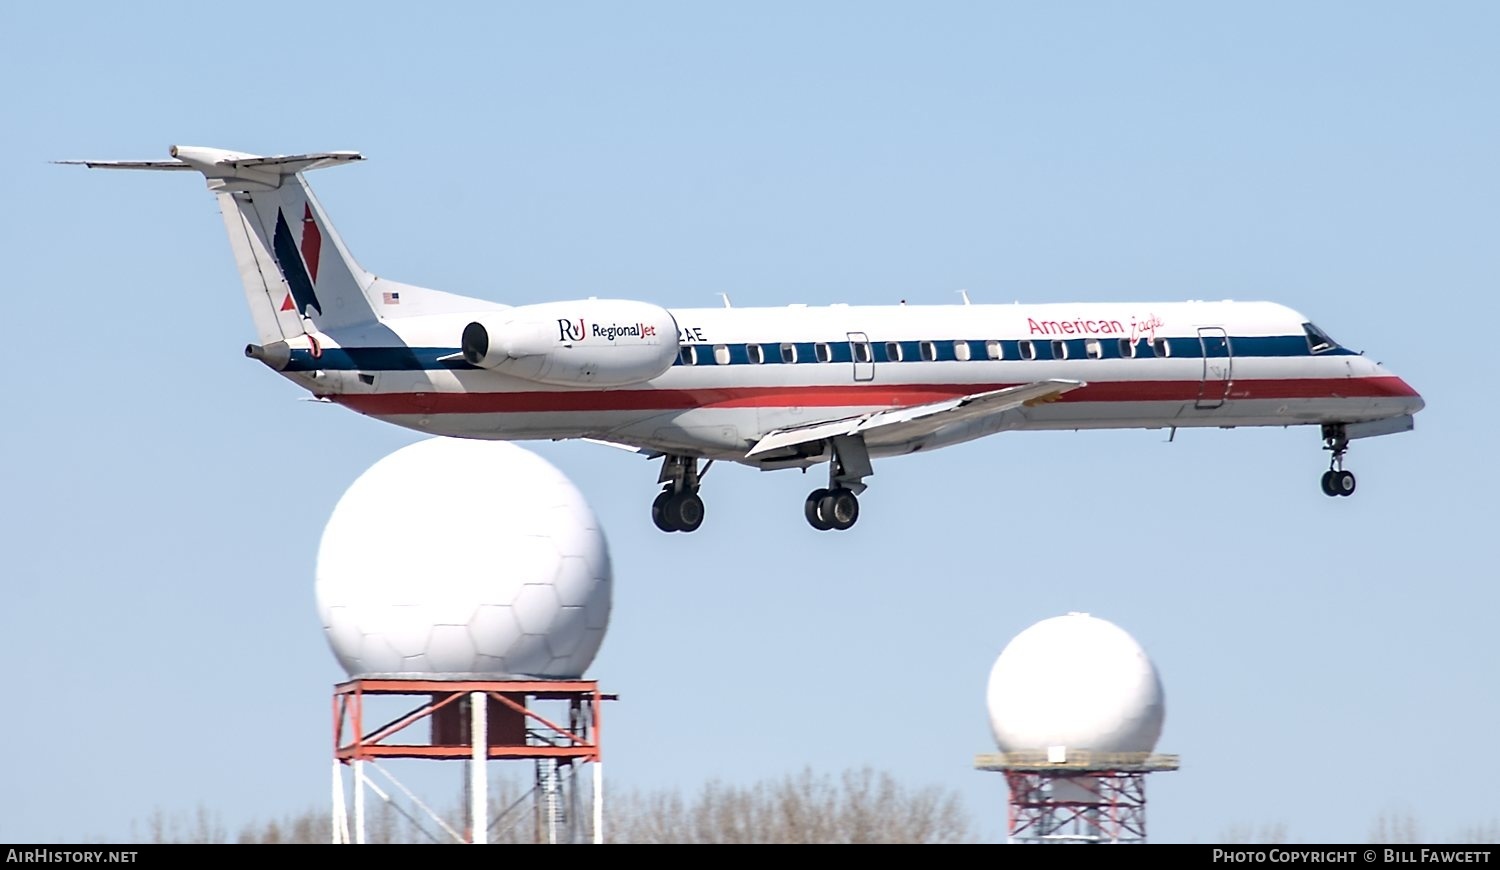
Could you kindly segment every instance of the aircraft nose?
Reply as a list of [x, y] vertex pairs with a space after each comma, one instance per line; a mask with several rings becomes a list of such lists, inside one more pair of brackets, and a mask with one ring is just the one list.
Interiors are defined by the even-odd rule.
[[1425, 401], [1418, 392], [1403, 380], [1400, 382], [1409, 392], [1408, 402], [1411, 414], [1421, 410], [1425, 407]]
[[1402, 378], [1392, 375], [1389, 384], [1389, 395], [1403, 399], [1408, 413], [1415, 413], [1425, 407], [1425, 401], [1419, 393], [1407, 382]]

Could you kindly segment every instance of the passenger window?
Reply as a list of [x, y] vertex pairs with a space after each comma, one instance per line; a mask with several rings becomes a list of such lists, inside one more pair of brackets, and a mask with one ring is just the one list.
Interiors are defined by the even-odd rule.
[[1066, 341], [1058, 340], [1052, 341], [1052, 353], [1053, 359], [1060, 360], [1068, 359], [1068, 347]]
[[897, 362], [902, 361], [902, 348], [900, 342], [886, 342], [886, 354], [888, 361]]
[[1019, 355], [1024, 360], [1032, 360], [1036, 359], [1036, 351], [1034, 343], [1030, 340], [1022, 340], [1018, 342]]
[[937, 358], [936, 343], [929, 341], [922, 341], [920, 345], [921, 358], [925, 361], [935, 361]]
[[730, 354], [728, 346], [722, 344], [714, 346], [714, 358], [717, 365], [728, 365], [730, 362]]
[[746, 349], [747, 357], [751, 364], [761, 364], [765, 362], [764, 352], [762, 346], [758, 344], [747, 344]]
[[971, 348], [968, 341], [953, 341], [953, 352], [954, 358], [960, 361], [967, 361], [971, 359]]
[[696, 359], [695, 348], [691, 345], [686, 345], [681, 348], [679, 358], [682, 365], [696, 365]]
[[994, 360], [1000, 360], [1003, 356], [1003, 352], [1001, 342], [997, 340], [988, 340], [986, 343], [986, 354], [989, 359]]
[[796, 345], [792, 343], [783, 343], [781, 346], [781, 358], [784, 363], [795, 363], [797, 359]]
[[868, 363], [872, 362], [872, 354], [870, 345], [866, 342], [854, 342], [852, 344], [854, 361], [861, 363]]
[[1123, 358], [1135, 358], [1137, 349], [1137, 343], [1129, 339], [1119, 339], [1120, 356]]
[[830, 345], [826, 343], [816, 343], [815, 348], [816, 360], [821, 363], [826, 363], [831, 362], [832, 358], [831, 349]]
[[1090, 338], [1085, 341], [1086, 358], [1091, 359], [1100, 359], [1102, 356], [1102, 348], [1099, 339]]
[[1165, 358], [1170, 356], [1170, 346], [1167, 339], [1163, 338], [1156, 338], [1152, 340], [1153, 355], [1159, 357]]

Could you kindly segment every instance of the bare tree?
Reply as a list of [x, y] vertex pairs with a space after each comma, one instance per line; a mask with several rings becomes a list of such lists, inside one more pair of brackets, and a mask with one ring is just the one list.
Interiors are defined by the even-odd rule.
[[866, 768], [846, 772], [837, 778], [808, 770], [773, 781], [738, 787], [713, 780], [694, 798], [686, 800], [678, 793], [666, 791], [612, 793], [608, 799], [605, 831], [608, 841], [630, 843], [715, 843], [756, 844], [805, 843], [950, 843], [970, 841], [969, 821], [956, 795], [934, 788], [910, 789], [899, 784], [892, 776]]
[[1380, 812], [1372, 829], [1370, 844], [1415, 844], [1423, 842], [1420, 833], [1420, 827], [1414, 815], [1408, 811], [1400, 812]]
[[144, 836], [135, 833], [137, 827], [132, 823], [133, 841], [157, 844], [212, 844], [228, 842], [228, 834], [217, 816], [201, 804], [190, 818], [169, 817], [159, 809], [155, 810], [147, 820], [147, 829]]
[[[836, 776], [815, 774], [808, 768], [797, 774], [744, 786], [712, 781], [690, 800], [673, 790], [644, 791], [613, 790], [607, 795], [605, 833], [611, 843], [954, 843], [971, 841], [969, 821], [956, 794], [933, 787], [912, 789], [900, 784], [891, 775], [863, 768]], [[500, 779], [489, 787], [495, 812], [488, 834], [491, 844], [539, 843], [541, 835], [530, 807], [534, 796], [528, 788]], [[453, 841], [436, 823], [390, 802], [373, 802], [366, 815], [367, 842], [379, 844]], [[239, 829], [238, 843], [329, 843], [332, 836], [328, 811], [311, 809], [264, 821], [252, 821]], [[230, 843], [222, 823], [204, 807], [187, 819], [169, 818], [158, 810], [147, 821], [146, 843]], [[466, 833], [467, 807], [460, 798], [441, 815], [452, 830]]]
[[1221, 836], [1219, 842], [1227, 845], [1252, 844], [1285, 844], [1290, 842], [1285, 824], [1278, 822], [1269, 824], [1263, 824], [1257, 828], [1253, 826], [1236, 824], [1229, 827]]

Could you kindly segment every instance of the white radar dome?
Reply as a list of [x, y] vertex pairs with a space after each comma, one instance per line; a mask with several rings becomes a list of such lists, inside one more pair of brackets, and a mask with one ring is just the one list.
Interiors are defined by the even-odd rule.
[[542, 457], [507, 442], [435, 438], [399, 449], [365, 471], [342, 496], [324, 530], [317, 559], [316, 598], [326, 636], [336, 657], [350, 676], [579, 678], [592, 662], [604, 638], [611, 604], [611, 568], [605, 537], [594, 514], [572, 482]]
[[1004, 752], [1045, 752], [1054, 747], [1110, 753], [1149, 753], [1155, 749], [1165, 716], [1164, 695], [1158, 673], [1142, 647], [1125, 631], [1108, 621], [1079, 612], [1039, 621], [1015, 637], [1004, 649], [991, 669], [987, 697], [990, 724], [998, 747]]

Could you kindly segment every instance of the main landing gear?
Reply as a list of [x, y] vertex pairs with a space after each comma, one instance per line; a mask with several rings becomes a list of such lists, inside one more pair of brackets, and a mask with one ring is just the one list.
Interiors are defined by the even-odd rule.
[[808, 497], [804, 506], [804, 514], [811, 527], [820, 531], [835, 530], [846, 530], [854, 525], [859, 515], [859, 504], [857, 495], [850, 489], [840, 487], [832, 489], [821, 488], [813, 491]]
[[830, 478], [828, 487], [814, 490], [805, 501], [804, 516], [812, 527], [820, 531], [835, 530], [842, 531], [851, 528], [859, 517], [858, 495], [867, 488], [861, 479], [873, 473], [867, 449], [862, 436], [838, 436], [829, 440], [833, 456], [830, 462]]
[[657, 528], [665, 532], [692, 532], [701, 527], [705, 514], [704, 504], [698, 493], [701, 478], [712, 464], [713, 460], [709, 460], [700, 471], [696, 458], [668, 454], [664, 460], [658, 482], [666, 485], [652, 503], [652, 519]]
[[[828, 487], [812, 491], [805, 502], [804, 515], [810, 525], [820, 531], [849, 529], [856, 523], [860, 512], [858, 495], [867, 488], [862, 479], [874, 473], [862, 436], [836, 436], [828, 441], [831, 457]], [[706, 511], [699, 493], [701, 479], [714, 462], [709, 459], [700, 470], [697, 458], [669, 454], [664, 459], [658, 482], [664, 487], [652, 503], [652, 519], [657, 528], [665, 532], [693, 532], [701, 526]]]
[[1343, 468], [1343, 459], [1348, 450], [1348, 438], [1345, 424], [1323, 424], [1322, 429], [1324, 449], [1332, 452], [1329, 470], [1322, 475], [1321, 484], [1324, 494], [1331, 497], [1352, 495], [1355, 490], [1356, 482], [1354, 474]]

